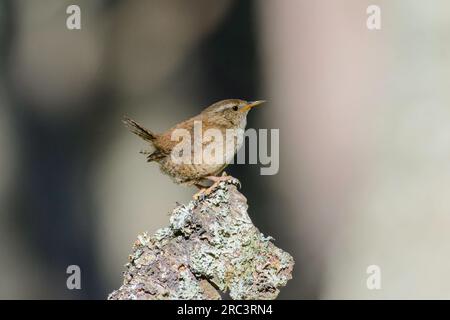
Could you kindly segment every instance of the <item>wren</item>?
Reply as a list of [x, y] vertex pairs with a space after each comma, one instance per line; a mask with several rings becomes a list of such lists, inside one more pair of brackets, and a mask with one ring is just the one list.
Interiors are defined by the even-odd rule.
[[[247, 122], [247, 116], [249, 111], [253, 108], [266, 102], [262, 100], [250, 102], [238, 99], [228, 99], [217, 102], [206, 108], [199, 114], [189, 119], [179, 123], [166, 131], [160, 134], [155, 133], [139, 124], [135, 121], [126, 117], [123, 122], [132, 132], [146, 141], [151, 147], [151, 151], [147, 151], [141, 152], [147, 155], [147, 161], [158, 163], [162, 172], [172, 177], [176, 183], [186, 185], [195, 185], [201, 189], [200, 194], [205, 195], [209, 193], [212, 187], [205, 189], [204, 182], [209, 180], [214, 182], [214, 185], [222, 181], [235, 178], [226, 175], [218, 176], [223, 171], [242, 145], [244, 132]], [[222, 135], [222, 141], [226, 141], [226, 135], [228, 131], [233, 130], [237, 133], [237, 143], [231, 148], [226, 148], [218, 147], [213, 150], [224, 154], [219, 154], [221, 161], [207, 161], [205, 160], [185, 162], [175, 161], [172, 152], [176, 150], [176, 146], [180, 143], [174, 138], [174, 133], [180, 131], [189, 133], [191, 146], [190, 151], [193, 159], [195, 157], [194, 153], [198, 146], [205, 147], [212, 143], [217, 143], [216, 139], [204, 139], [203, 134], [199, 137], [194, 133], [196, 124], [202, 124], [202, 132], [208, 132], [208, 129], [212, 129]], [[196, 198], [200, 195], [196, 194]]]

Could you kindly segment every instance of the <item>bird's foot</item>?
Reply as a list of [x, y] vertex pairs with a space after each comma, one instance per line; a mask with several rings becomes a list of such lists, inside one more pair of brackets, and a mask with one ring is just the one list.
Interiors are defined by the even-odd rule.
[[225, 173], [224, 171], [221, 176], [207, 176], [206, 179], [207, 179], [214, 182], [214, 184], [210, 187], [216, 186], [221, 182], [225, 181], [237, 186], [240, 188], [241, 186], [241, 184], [239, 180], [231, 176], [227, 175], [226, 171]]
[[199, 200], [204, 198], [206, 195], [205, 196], [206, 191], [210, 188], [203, 188], [198, 191], [198, 192], [193, 195], [193, 199], [195, 200]]
[[208, 176], [204, 178], [206, 179], [214, 182], [210, 187], [206, 188], [202, 188], [192, 197], [196, 200], [200, 200], [198, 199], [204, 198], [209, 195], [215, 190], [216, 190], [220, 183], [223, 182], [227, 182], [237, 186], [240, 188], [241, 184], [239, 180], [233, 177], [226, 174], [226, 172], [223, 172], [222, 176], [216, 177], [218, 176]]

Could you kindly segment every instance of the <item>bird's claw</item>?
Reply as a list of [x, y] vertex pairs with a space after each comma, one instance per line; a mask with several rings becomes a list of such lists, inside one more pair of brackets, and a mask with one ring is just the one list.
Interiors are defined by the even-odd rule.
[[193, 199], [197, 201], [201, 201], [205, 199], [205, 197], [206, 197], [204, 193], [206, 189], [201, 189], [201, 190], [197, 192], [197, 193], [193, 195]]
[[231, 177], [229, 178], [231, 179], [225, 180], [232, 184], [236, 186], [240, 189], [241, 189], [241, 183], [237, 178]]
[[240, 188], [241, 188], [241, 184], [239, 180], [229, 175], [225, 172], [223, 172], [221, 176], [218, 177], [214, 176], [210, 176], [206, 178], [214, 182], [213, 186], [217, 186], [220, 182], [227, 182], [239, 187]]
[[224, 173], [219, 177], [215, 176], [210, 176], [206, 178], [214, 182], [210, 187], [199, 190], [193, 197], [194, 200], [202, 200], [204, 199], [214, 191], [216, 190], [221, 182], [224, 182], [232, 184], [238, 187], [239, 188], [241, 188], [241, 184], [239, 180], [238, 179], [233, 177], [226, 174], [226, 172], [222, 172]]

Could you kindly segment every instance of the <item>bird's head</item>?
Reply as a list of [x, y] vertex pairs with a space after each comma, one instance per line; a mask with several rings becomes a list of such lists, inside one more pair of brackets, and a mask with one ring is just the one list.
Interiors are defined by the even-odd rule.
[[248, 113], [252, 108], [260, 105], [266, 101], [262, 100], [254, 101], [250, 102], [238, 99], [227, 99], [215, 103], [203, 110], [202, 115], [208, 117], [208, 120], [224, 126], [245, 128], [246, 122], [246, 117]]

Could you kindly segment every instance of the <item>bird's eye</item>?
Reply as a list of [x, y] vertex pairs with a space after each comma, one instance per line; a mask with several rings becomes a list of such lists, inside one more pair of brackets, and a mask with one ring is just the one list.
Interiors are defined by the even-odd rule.
[[238, 111], [239, 107], [236, 105], [231, 108], [235, 111]]

